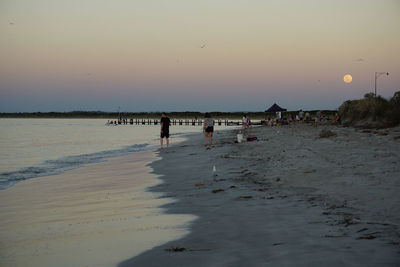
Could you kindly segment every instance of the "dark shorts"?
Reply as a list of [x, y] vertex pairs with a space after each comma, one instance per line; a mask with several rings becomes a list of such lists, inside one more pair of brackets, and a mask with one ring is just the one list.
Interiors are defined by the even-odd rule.
[[212, 133], [214, 129], [214, 127], [212, 126], [210, 126], [206, 128], [205, 131], [205, 132], [210, 133], [211, 132]]
[[160, 133], [161, 138], [165, 138], [163, 137], [168, 138], [169, 138], [169, 130], [162, 130], [161, 135]]

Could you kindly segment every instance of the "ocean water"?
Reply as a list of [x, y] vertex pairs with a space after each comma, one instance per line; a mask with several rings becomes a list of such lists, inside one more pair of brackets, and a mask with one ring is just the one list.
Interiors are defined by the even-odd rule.
[[[106, 126], [104, 119], [0, 119], [0, 189], [6, 189], [21, 181], [32, 178], [56, 174], [62, 174], [39, 179], [34, 183], [21, 183], [21, 186], [0, 191], [0, 261], [8, 266], [115, 266], [120, 262], [130, 258], [156, 246], [181, 238], [189, 232], [189, 225], [198, 217], [187, 214], [166, 214], [161, 206], [178, 200], [164, 196], [163, 193], [150, 192], [148, 188], [162, 182], [156, 175], [152, 174], [148, 163], [159, 159], [153, 151], [159, 147], [159, 125], [132, 125]], [[170, 126], [170, 143], [174, 145], [181, 141], [186, 133], [201, 132], [201, 126]], [[223, 130], [226, 126], [216, 126], [216, 130]], [[105, 161], [101, 164], [86, 165], [86, 164]]]
[[[105, 126], [105, 119], [0, 119], [0, 189], [5, 189], [20, 181], [36, 177], [57, 174], [90, 163], [99, 162], [112, 157], [120, 156], [139, 151], [156, 149], [159, 144], [159, 125], [131, 125]], [[201, 126], [171, 126], [170, 133], [171, 133], [170, 142], [172, 143], [182, 134], [201, 131]]]

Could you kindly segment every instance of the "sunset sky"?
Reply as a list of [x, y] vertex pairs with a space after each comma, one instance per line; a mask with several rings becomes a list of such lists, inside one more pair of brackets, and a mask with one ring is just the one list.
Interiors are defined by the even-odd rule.
[[[14, 112], [92, 110], [115, 111], [119, 107], [125, 111], [263, 111], [275, 102], [289, 110], [306, 109], [336, 109], [345, 100], [358, 98], [374, 90], [374, 71], [390, 72], [390, 76], [381, 76], [378, 80], [378, 94], [388, 98], [400, 89], [400, 1], [396, 0], [325, 0], [286, 1], [282, 0], [147, 0], [143, 1], [125, 0], [0, 0], [0, 112]], [[352, 74], [352, 83], [343, 83], [344, 74]]]

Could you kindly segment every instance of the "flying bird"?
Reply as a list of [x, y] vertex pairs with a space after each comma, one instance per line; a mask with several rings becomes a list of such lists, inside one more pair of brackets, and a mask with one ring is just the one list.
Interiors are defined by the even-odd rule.
[[14, 22], [9, 22], [9, 25], [14, 25]]
[[364, 62], [364, 59], [363, 58], [359, 58], [355, 60], [358, 62]]
[[205, 48], [206, 47], [205, 43], [204, 45], [200, 46], [200, 48]]

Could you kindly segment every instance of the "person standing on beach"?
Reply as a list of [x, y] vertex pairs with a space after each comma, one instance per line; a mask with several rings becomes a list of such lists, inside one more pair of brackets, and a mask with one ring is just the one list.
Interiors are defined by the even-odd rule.
[[248, 129], [251, 125], [251, 122], [249, 118], [248, 114], [246, 114], [246, 124]]
[[248, 128], [248, 123], [246, 115], [243, 115], [242, 120], [242, 126], [244, 129]]
[[304, 113], [301, 109], [299, 112], [299, 117], [300, 123], [302, 123], [304, 118]]
[[311, 120], [310, 115], [309, 111], [308, 113], [307, 111], [305, 115], [305, 120], [307, 123]]
[[207, 112], [206, 114], [205, 112], [205, 117], [203, 125], [203, 131], [205, 136], [205, 140], [206, 142], [205, 146], [211, 146], [212, 144], [212, 139], [214, 127], [214, 119], [211, 118], [211, 114]]
[[320, 111], [317, 111], [315, 119], [315, 126], [318, 126], [320, 124], [322, 115], [322, 110], [318, 110]]
[[162, 150], [163, 148], [163, 139], [166, 138], [166, 146], [168, 149], [169, 143], [169, 132], [170, 120], [167, 116], [165, 112], [163, 112], [162, 115], [160, 123], [161, 124], [160, 135], [160, 145]]

